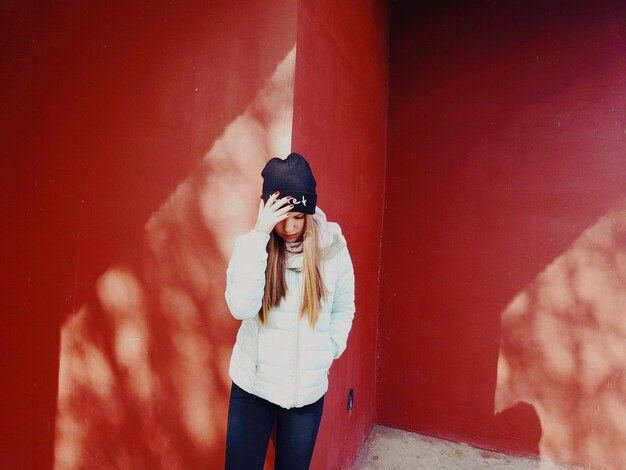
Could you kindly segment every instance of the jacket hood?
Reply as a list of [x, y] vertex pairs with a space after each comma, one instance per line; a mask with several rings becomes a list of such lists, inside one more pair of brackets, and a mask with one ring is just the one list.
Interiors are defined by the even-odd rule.
[[317, 224], [318, 227], [320, 246], [322, 250], [324, 259], [332, 259], [340, 250], [342, 248], [346, 246], [346, 241], [342, 233], [341, 228], [337, 223], [328, 221], [325, 214], [319, 206], [317, 205], [315, 214], [313, 214], [313, 218]]

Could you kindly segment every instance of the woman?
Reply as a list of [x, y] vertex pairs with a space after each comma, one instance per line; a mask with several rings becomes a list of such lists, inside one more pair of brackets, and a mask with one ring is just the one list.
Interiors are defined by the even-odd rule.
[[331, 364], [344, 351], [354, 315], [354, 276], [352, 264], [345, 240], [338, 225], [327, 221], [323, 212], [317, 207], [316, 182], [307, 161], [300, 154], [292, 153], [286, 159], [272, 158], [262, 171], [263, 193], [254, 230], [237, 238], [227, 272], [226, 301], [233, 316], [242, 321], [232, 355], [229, 371], [232, 382], [228, 419], [226, 451], [226, 469], [262, 469], [273, 424], [276, 419], [276, 454], [275, 469], [308, 469], [310, 463], [322, 415], [324, 395], [328, 387], [328, 375]]

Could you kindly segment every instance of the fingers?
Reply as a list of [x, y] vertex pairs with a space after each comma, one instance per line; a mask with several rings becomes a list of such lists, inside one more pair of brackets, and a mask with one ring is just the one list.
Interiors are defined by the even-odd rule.
[[[275, 211], [275, 215], [277, 216], [281, 216], [284, 214], [286, 214], [293, 209], [294, 206], [292, 205], [287, 205]], [[287, 216], [288, 215], [285, 215], [285, 219]]]
[[287, 204], [292, 196], [285, 196], [279, 199], [279, 193], [281, 192], [277, 191], [270, 195], [267, 200], [264, 207], [274, 212], [278, 210]]
[[272, 210], [274, 211], [278, 211], [286, 207], [290, 207], [293, 208], [294, 206], [293, 204], [289, 204], [290, 200], [291, 200], [291, 196], [287, 196], [285, 197], [280, 199], [275, 202], [272, 206]]
[[276, 224], [284, 220], [288, 217], [288, 213], [294, 208], [294, 204], [287, 204], [291, 197], [288, 196], [278, 199], [279, 193], [278, 191], [268, 197], [267, 201], [265, 203], [262, 198], [259, 204], [259, 210], [256, 223], [254, 228], [258, 231], [270, 234]]
[[275, 202], [279, 195], [280, 194], [278, 190], [271, 195], [269, 197], [267, 201], [266, 206], [270, 206]]
[[[281, 207], [288, 202], [289, 196], [286, 196], [279, 199], [278, 198], [273, 201], [272, 202], [270, 207], [274, 210], [276, 210]], [[268, 201], [268, 205], [270, 203], [269, 199]]]

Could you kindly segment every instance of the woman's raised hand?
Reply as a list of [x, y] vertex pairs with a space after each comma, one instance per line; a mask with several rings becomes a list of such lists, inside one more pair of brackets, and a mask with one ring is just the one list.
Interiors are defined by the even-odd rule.
[[266, 203], [261, 199], [256, 223], [254, 229], [260, 232], [270, 234], [276, 224], [288, 217], [288, 213], [294, 206], [289, 204], [285, 205], [289, 200], [291, 196], [288, 196], [278, 199], [279, 192], [277, 191], [269, 197]]

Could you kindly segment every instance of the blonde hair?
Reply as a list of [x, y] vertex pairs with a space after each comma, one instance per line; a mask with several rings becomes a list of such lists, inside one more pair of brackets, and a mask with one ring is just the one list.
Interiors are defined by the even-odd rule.
[[[305, 226], [303, 234], [303, 265], [302, 269], [303, 277], [303, 291], [300, 316], [308, 315], [309, 324], [313, 328], [316, 324], [321, 306], [321, 302], [326, 293], [320, 269], [321, 257], [321, 249], [319, 245], [318, 228], [312, 215], [305, 214]], [[285, 273], [286, 265], [286, 253], [284, 240], [272, 231], [268, 245], [268, 261], [265, 274], [266, 280], [262, 306], [259, 312], [260, 319], [263, 324], [267, 324], [269, 314], [272, 309], [278, 306], [287, 293], [287, 286]]]

